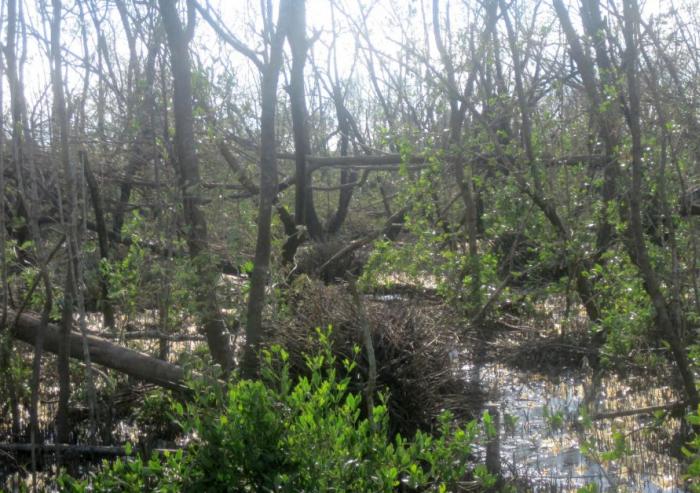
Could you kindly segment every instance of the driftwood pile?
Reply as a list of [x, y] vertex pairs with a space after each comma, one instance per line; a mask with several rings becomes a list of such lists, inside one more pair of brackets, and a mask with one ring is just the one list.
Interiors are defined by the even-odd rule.
[[[445, 305], [434, 301], [414, 299], [379, 299], [364, 296], [362, 301], [371, 333], [377, 368], [377, 388], [387, 394], [393, 431], [408, 437], [418, 429], [429, 430], [434, 425], [436, 416], [443, 410], [448, 410], [461, 419], [469, 419], [477, 414], [484, 400], [481, 391], [467, 382], [456, 358], [460, 351], [460, 342], [458, 338], [458, 320]], [[332, 326], [331, 341], [338, 361], [355, 358], [360, 378], [353, 378], [355, 392], [361, 392], [368, 377], [368, 363], [363, 344], [361, 320], [348, 287], [341, 285], [326, 285], [303, 276], [296, 280], [293, 292], [288, 302], [293, 314], [276, 328], [271, 342], [284, 346], [289, 352], [292, 372], [299, 374], [305, 371], [304, 355], [316, 351], [318, 343], [314, 329]], [[353, 350], [355, 346], [363, 348], [359, 356], [355, 357]]]

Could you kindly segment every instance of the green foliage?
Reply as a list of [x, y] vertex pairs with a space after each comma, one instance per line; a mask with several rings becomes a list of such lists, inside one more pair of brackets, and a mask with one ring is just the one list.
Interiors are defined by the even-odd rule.
[[583, 487], [577, 489], [577, 493], [598, 493], [599, 491], [597, 484], [593, 483], [586, 485]]
[[653, 308], [635, 267], [626, 255], [612, 251], [605, 255], [605, 267], [598, 264], [587, 274], [596, 280], [601, 302], [602, 314], [601, 329], [606, 331], [607, 335], [606, 349], [603, 354], [605, 361], [611, 355], [620, 355], [633, 358], [637, 363], [646, 365], [653, 364], [652, 355], [638, 351], [646, 346], [653, 322]]
[[[101, 261], [100, 269], [108, 285], [108, 295], [113, 304], [125, 314], [132, 316], [152, 307], [157, 306], [161, 312], [162, 319], [172, 326], [184, 323], [186, 319], [200, 313], [201, 308], [196, 301], [196, 287], [204, 283], [201, 279], [206, 278], [206, 284], [219, 283], [218, 272], [207, 268], [214, 260], [211, 256], [203, 255], [193, 259], [188, 255], [175, 255], [171, 257], [155, 257], [150, 254], [146, 238], [154, 232], [147, 230], [147, 222], [138, 213], [134, 213], [130, 220], [123, 227], [122, 236], [129, 239], [129, 248], [115, 259]], [[161, 248], [182, 252], [187, 250], [183, 241], [172, 241], [164, 237], [163, 232], [156, 243]]]
[[[700, 435], [695, 434], [690, 442], [686, 446], [682, 448], [682, 452], [686, 457], [689, 463], [686, 471], [685, 478], [689, 483], [690, 491], [694, 493], [700, 493]], [[700, 405], [697, 410], [694, 411], [687, 416], [687, 420], [692, 426], [696, 427], [700, 426]]]
[[585, 456], [590, 457], [595, 463], [607, 463], [615, 461], [619, 461], [630, 455], [632, 452], [627, 441], [627, 437], [623, 430], [613, 426], [611, 433], [612, 443], [612, 447], [608, 448], [602, 448], [593, 435], [589, 435], [589, 438], [585, 440], [581, 443], [581, 451]]
[[277, 346], [267, 352], [263, 379], [259, 381], [241, 380], [222, 388], [200, 380], [191, 383], [196, 397], [186, 405], [175, 403], [172, 407], [172, 418], [180, 424], [189, 442], [184, 452], [152, 457], [148, 461], [135, 457], [104, 464], [101, 469], [82, 482], [63, 475], [60, 481], [61, 491], [167, 492], [180, 491], [237, 492], [242, 491], [290, 491], [391, 492], [403, 487], [424, 491], [456, 491], [463, 480], [473, 478], [485, 488], [495, 485], [495, 479], [481, 466], [475, 466], [467, 460], [480, 431], [476, 421], [458, 428], [449, 412], [441, 415], [436, 435], [419, 432], [410, 440], [399, 435], [392, 438], [389, 434], [389, 418], [383, 395], [376, 396], [377, 404], [365, 414], [365, 399], [348, 390], [355, 365], [350, 359], [343, 362], [346, 376], [339, 376], [327, 333], [319, 331], [322, 350], [306, 358], [310, 376], [291, 381], [285, 351]]
[[[423, 286], [435, 286], [440, 294], [451, 302], [462, 304], [467, 310], [479, 308], [470, 305], [482, 295], [488, 285], [496, 284], [497, 259], [494, 255], [482, 254], [473, 260], [463, 246], [466, 242], [465, 233], [458, 217], [447, 217], [449, 211], [455, 203], [460, 203], [458, 194], [446, 209], [436, 192], [444, 186], [441, 181], [449, 163], [441, 151], [426, 156], [428, 167], [415, 176], [410, 176], [407, 165], [409, 156], [415, 153], [414, 146], [403, 140], [399, 147], [403, 160], [401, 168], [401, 183], [398, 203], [406, 205], [403, 228], [411, 235], [411, 241], [398, 243], [380, 239], [375, 242], [373, 250], [363, 272], [362, 282], [371, 285], [390, 284], [395, 281]], [[473, 272], [480, 272], [480, 286], [473, 286]], [[477, 175], [474, 180], [481, 181]]]
[[563, 409], [555, 410], [551, 410], [547, 404], [543, 408], [543, 416], [547, 425], [551, 431], [560, 431], [564, 429], [565, 423], [565, 414]]
[[141, 404], [137, 409], [135, 413], [135, 421], [140, 431], [142, 436], [150, 438], [169, 439], [179, 434], [180, 428], [178, 424], [173, 421], [170, 413], [173, 403], [168, 393], [160, 389], [155, 389], [146, 395]]
[[261, 382], [242, 381], [230, 388], [226, 394], [217, 398], [215, 403], [203, 401], [211, 399], [211, 395], [200, 396], [199, 401], [188, 407], [187, 412], [182, 414], [184, 430], [197, 433], [197, 439], [189, 449], [188, 468], [190, 472], [185, 482], [191, 490], [210, 491], [270, 491], [276, 489], [279, 482], [278, 477], [290, 468], [286, 447], [283, 441], [284, 428], [276, 409], [274, 394]]
[[517, 428], [518, 418], [517, 416], [508, 413], [504, 413], [504, 426], [506, 433], [514, 434]]
[[607, 462], [620, 459], [627, 455], [630, 451], [627, 443], [624, 434], [618, 430], [613, 430], [612, 434], [613, 444], [613, 448], [601, 453], [601, 460]]
[[142, 286], [143, 277], [142, 277], [145, 261], [145, 252], [138, 242], [133, 242], [124, 258], [118, 261], [112, 262], [103, 259], [101, 263], [101, 270], [108, 282], [109, 289], [108, 296], [111, 300], [118, 303], [124, 308], [127, 313], [135, 314], [137, 307], [137, 303]]
[[161, 493], [174, 493], [182, 491], [182, 481], [186, 471], [181, 468], [185, 463], [183, 451], [179, 450], [175, 453], [167, 453], [160, 457], [154, 455], [146, 462], [139, 457], [119, 459], [109, 464], [105, 462], [99, 473], [92, 475], [89, 481], [76, 480], [65, 474], [61, 475], [58, 480], [59, 491], [67, 491], [77, 493], [95, 492], [108, 493], [139, 493], [147, 491]]
[[140, 303], [144, 298], [145, 293], [148, 292], [147, 285], [150, 268], [146, 249], [143, 244], [143, 229], [145, 225], [144, 219], [137, 213], [133, 213], [129, 221], [125, 223], [122, 229], [122, 237], [130, 239], [128, 249], [121, 258], [109, 261], [105, 259], [101, 259], [100, 268], [102, 275], [107, 281], [109, 299], [120, 307], [128, 314], [135, 314], [141, 307]]

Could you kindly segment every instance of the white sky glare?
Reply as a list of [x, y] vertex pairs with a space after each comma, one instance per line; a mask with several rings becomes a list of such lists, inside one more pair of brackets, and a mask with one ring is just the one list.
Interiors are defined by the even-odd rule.
[[[338, 67], [341, 78], [347, 77], [353, 67], [357, 68], [356, 34], [351, 31], [351, 23], [359, 21], [361, 9], [371, 10], [367, 23], [372, 45], [379, 51], [391, 54], [398, 52], [398, 43], [404, 42], [406, 37], [423, 38], [423, 15], [431, 22], [431, 0], [335, 0], [335, 18], [338, 35], [336, 43]], [[26, 97], [30, 103], [46, 97], [49, 84], [49, 67], [45, 44], [50, 30], [39, 10], [41, 5], [51, 7], [46, 0], [20, 0], [30, 29], [27, 63], [24, 68]], [[260, 47], [261, 15], [260, 8], [261, 2], [257, 0], [199, 0], [202, 5], [209, 5], [220, 13], [229, 30], [253, 48]], [[230, 66], [236, 66], [236, 76], [243, 85], [256, 84], [259, 75], [246, 58], [219, 42], [211, 29], [203, 20], [199, 18], [194, 47], [203, 58], [213, 64], [225, 59]], [[319, 66], [326, 67], [327, 49], [332, 39], [332, 0], [307, 0], [307, 30], [310, 36], [317, 32], [322, 32], [314, 47]], [[76, 27], [77, 3], [66, 1], [62, 37], [66, 53], [66, 61], [76, 66], [83, 50], [79, 31]], [[104, 32], [120, 55], [119, 63], [125, 67], [128, 54], [117, 12], [111, 1], [97, 2], [115, 27]], [[697, 10], [697, 3], [689, 0], [643, 0], [641, 4], [645, 18], [673, 8]], [[461, 5], [470, 5], [470, 1], [451, 0], [451, 29], [456, 30], [464, 29], [471, 20], [458, 15]], [[68, 91], [78, 87], [82, 69], [67, 68]], [[93, 23], [87, 22], [94, 65], [96, 39]], [[545, 0], [542, 10], [551, 15], [551, 0]], [[432, 33], [429, 27], [427, 47], [433, 46]], [[572, 12], [577, 10], [578, 0], [571, 0]], [[1, 37], [4, 43], [6, 34], [4, 23]], [[442, 15], [448, 2], [441, 1]], [[278, 3], [274, 0], [275, 16]]]

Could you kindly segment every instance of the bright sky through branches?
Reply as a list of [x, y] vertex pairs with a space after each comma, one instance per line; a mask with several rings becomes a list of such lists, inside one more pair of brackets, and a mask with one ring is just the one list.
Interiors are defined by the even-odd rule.
[[[315, 40], [310, 54], [318, 61], [317, 66], [337, 68], [339, 78], [355, 77], [361, 80], [366, 77], [364, 65], [368, 43], [388, 64], [396, 57], [402, 46], [415, 44], [414, 49], [418, 52], [428, 52], [431, 59], [435, 57], [431, 23], [431, 0], [307, 0], [307, 31]], [[48, 107], [49, 68], [47, 55], [48, 15], [40, 10], [44, 2], [25, 0], [22, 4], [28, 27], [27, 61], [24, 70], [26, 96], [30, 104], [42, 101]], [[213, 70], [234, 75], [242, 86], [255, 87], [259, 82], [259, 74], [247, 59], [220, 41], [207, 23], [199, 17], [193, 46], [202, 62]], [[260, 1], [255, 0], [198, 0], [202, 6], [208, 6], [219, 13], [229, 31], [254, 50], [262, 50]], [[84, 72], [79, 24], [80, 14], [77, 3], [65, 2], [62, 41], [64, 46], [68, 89], [77, 91]], [[128, 49], [117, 11], [112, 2], [96, 2], [99, 11], [95, 14], [102, 19], [103, 34], [120, 59], [113, 61], [121, 67], [128, 65]], [[469, 2], [441, 2], [441, 14], [444, 19], [446, 5], [450, 7], [450, 27], [456, 34], [481, 20], [469, 18], [470, 8], [464, 8]], [[641, 4], [645, 18], [676, 8], [697, 10], [697, 5], [687, 1], [644, 0]], [[84, 13], [87, 22], [88, 40], [93, 71], [97, 63], [96, 56], [97, 36], [92, 18]], [[537, 21], [541, 25], [554, 20], [550, 1], [545, 1], [540, 9], [542, 18]], [[91, 84], [96, 84], [94, 72], [91, 76]], [[139, 45], [140, 52], [144, 53], [147, 47]], [[277, 1], [273, 3], [276, 17]], [[2, 32], [3, 43], [7, 33]]]

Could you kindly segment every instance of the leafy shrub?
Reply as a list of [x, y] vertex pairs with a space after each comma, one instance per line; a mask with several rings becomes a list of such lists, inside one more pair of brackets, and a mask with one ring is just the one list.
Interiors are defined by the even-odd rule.
[[58, 478], [59, 491], [66, 491], [78, 493], [90, 492], [111, 493], [140, 493], [146, 491], [162, 493], [176, 493], [182, 491], [183, 468], [185, 463], [183, 450], [159, 457], [154, 454], [147, 462], [140, 457], [117, 459], [111, 463], [104, 462], [102, 468], [87, 481], [76, 481], [65, 474]]
[[[689, 484], [689, 491], [696, 493], [700, 493], [700, 434], [695, 434], [690, 442], [684, 447], [682, 449], [683, 454], [687, 457], [689, 464], [687, 468], [685, 477]], [[700, 426], [700, 405], [697, 410], [694, 411], [687, 416], [688, 421], [692, 426], [696, 428]]]
[[[221, 388], [213, 388], [201, 382], [193, 382], [196, 398], [186, 405], [173, 403], [173, 418], [179, 422], [190, 441], [183, 451], [161, 457], [153, 456], [146, 462], [138, 456], [105, 464], [86, 480], [76, 480], [64, 475], [60, 480], [61, 491], [88, 491], [125, 492], [140, 491], [206, 491], [210, 492], [287, 491], [389, 492], [396, 491], [459, 491], [463, 482], [491, 487], [496, 481], [480, 466], [474, 467], [469, 460], [473, 445], [480, 432], [476, 422], [472, 421], [463, 428], [455, 426], [449, 413], [441, 414], [438, 435], [417, 432], [411, 441], [402, 437], [389, 438], [389, 419], [383, 396], [377, 396], [377, 405], [363, 419], [361, 409], [364, 404], [362, 397], [349, 391], [350, 377], [339, 377], [327, 333], [318, 332], [322, 343], [322, 350], [306, 359], [311, 375], [291, 382], [286, 352], [278, 346], [266, 353], [266, 368], [262, 381], [242, 380]], [[353, 375], [354, 362], [345, 359], [346, 375]]]

